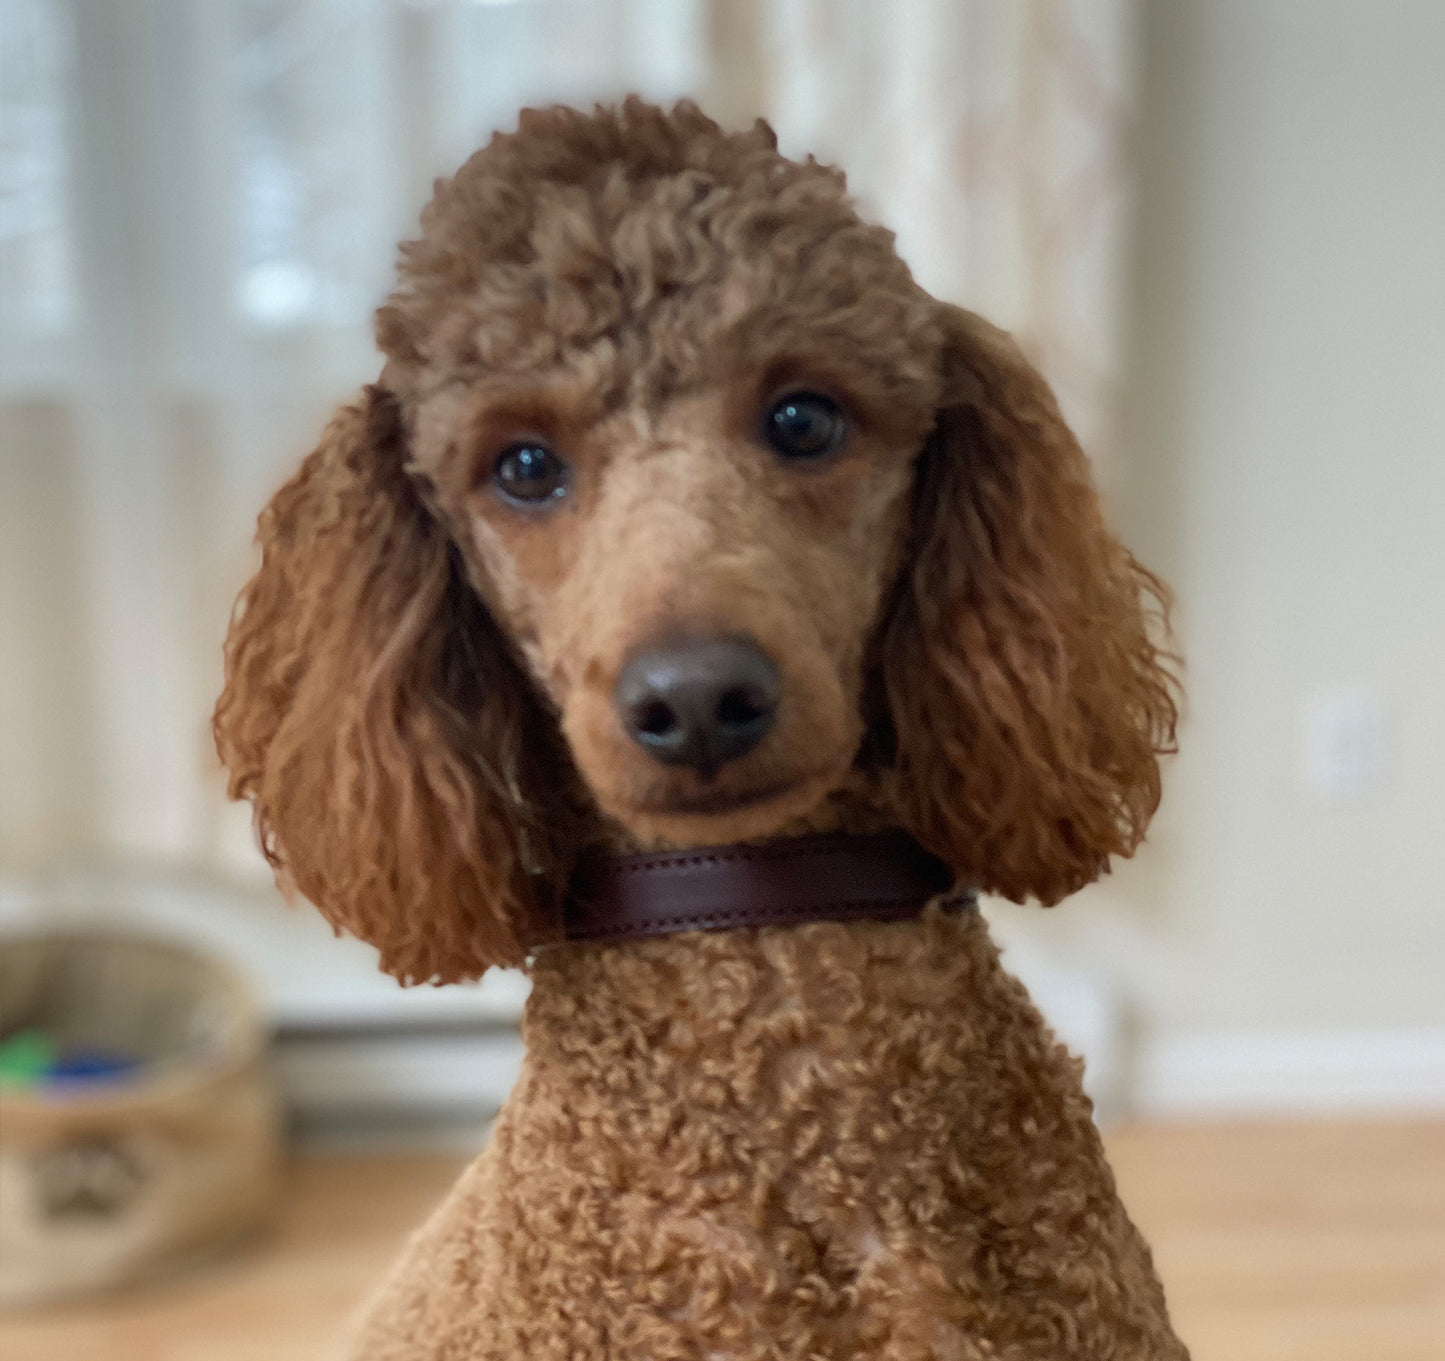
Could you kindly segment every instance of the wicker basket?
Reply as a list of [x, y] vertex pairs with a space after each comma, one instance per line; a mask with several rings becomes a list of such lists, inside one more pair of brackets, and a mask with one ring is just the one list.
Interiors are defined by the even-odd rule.
[[0, 942], [0, 1037], [37, 1027], [61, 1044], [126, 1052], [141, 1061], [134, 1070], [110, 1081], [0, 1091], [0, 1304], [32, 1303], [124, 1284], [217, 1250], [260, 1226], [274, 1201], [279, 1166], [280, 1126], [278, 1099], [266, 1063], [263, 1029], [249, 991], [228, 969], [184, 947], [132, 936], [86, 932], [13, 937]]

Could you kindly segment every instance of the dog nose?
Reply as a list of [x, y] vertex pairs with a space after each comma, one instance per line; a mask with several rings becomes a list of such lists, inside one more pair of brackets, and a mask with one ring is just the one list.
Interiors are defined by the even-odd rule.
[[780, 680], [775, 662], [754, 643], [745, 639], [710, 638], [676, 642], [640, 653], [625, 666], [615, 687], [614, 700], [627, 733], [661, 763], [691, 766], [708, 776], [727, 761], [744, 755], [759, 743], [772, 726], [780, 696]]

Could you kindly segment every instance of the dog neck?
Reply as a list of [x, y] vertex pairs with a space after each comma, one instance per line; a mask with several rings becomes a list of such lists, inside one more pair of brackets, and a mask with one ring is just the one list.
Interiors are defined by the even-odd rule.
[[803, 836], [754, 844], [703, 847], [621, 856], [598, 852], [580, 859], [563, 909], [566, 938], [571, 941], [618, 941], [686, 932], [754, 929], [820, 922], [904, 920], [918, 916], [928, 902], [944, 894], [953, 911], [972, 905], [972, 893], [956, 891], [952, 871], [902, 830], [866, 835]]

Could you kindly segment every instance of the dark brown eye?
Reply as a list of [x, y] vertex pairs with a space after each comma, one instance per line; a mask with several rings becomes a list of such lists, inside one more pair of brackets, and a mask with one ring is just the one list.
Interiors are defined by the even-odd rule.
[[499, 455], [494, 466], [493, 479], [505, 497], [513, 501], [525, 503], [538, 503], [565, 494], [568, 466], [546, 445], [538, 441], [522, 441], [510, 446]]
[[812, 460], [832, 452], [841, 446], [848, 434], [847, 418], [837, 404], [828, 397], [812, 392], [800, 392], [781, 397], [767, 413], [764, 432], [768, 442], [779, 455], [789, 460]]

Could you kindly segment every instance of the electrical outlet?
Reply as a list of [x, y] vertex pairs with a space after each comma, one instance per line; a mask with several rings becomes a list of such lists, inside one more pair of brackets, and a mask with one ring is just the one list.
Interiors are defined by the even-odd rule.
[[1376, 687], [1363, 684], [1338, 684], [1320, 688], [1306, 699], [1301, 714], [1301, 779], [1308, 794], [1322, 802], [1338, 805], [1356, 804], [1372, 800], [1385, 790], [1388, 774], [1388, 717], [1385, 699]]

